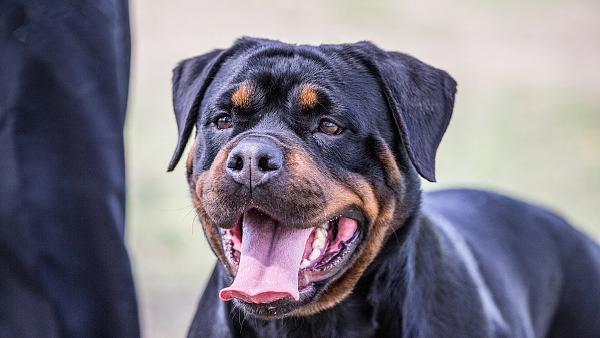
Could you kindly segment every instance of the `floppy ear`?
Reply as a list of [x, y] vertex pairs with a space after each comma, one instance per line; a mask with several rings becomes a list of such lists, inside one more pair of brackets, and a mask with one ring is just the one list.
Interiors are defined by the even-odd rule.
[[228, 58], [232, 57], [238, 53], [259, 45], [264, 40], [248, 37], [243, 37], [236, 40], [230, 48], [224, 50], [218, 49], [205, 54], [181, 61], [173, 70], [172, 85], [173, 103], [178, 130], [178, 139], [176, 148], [168, 167], [168, 171], [172, 171], [180, 159], [184, 150], [190, 135], [198, 118], [200, 106], [204, 95], [207, 89], [221, 66]]
[[181, 61], [173, 70], [172, 83], [172, 96], [173, 104], [178, 130], [178, 139], [176, 148], [168, 167], [168, 171], [172, 171], [180, 159], [184, 149], [198, 117], [200, 103], [205, 92], [218, 67], [216, 66], [224, 53], [223, 50], [214, 50], [214, 51], [195, 57]]
[[360, 42], [349, 46], [351, 53], [362, 61], [377, 78], [380, 84], [389, 109], [393, 116], [402, 140], [412, 162], [419, 174], [429, 181], [435, 182], [435, 154], [451, 118], [456, 90], [456, 82], [449, 74], [442, 70], [430, 66], [406, 54], [384, 51], [369, 42]]

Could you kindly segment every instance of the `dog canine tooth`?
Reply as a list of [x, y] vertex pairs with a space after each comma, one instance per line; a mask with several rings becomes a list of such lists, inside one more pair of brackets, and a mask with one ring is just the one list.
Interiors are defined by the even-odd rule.
[[327, 236], [327, 231], [323, 229], [318, 229], [315, 234], [315, 239], [323, 238], [324, 240]]
[[315, 249], [322, 249], [325, 243], [325, 237], [316, 237], [312, 244], [312, 248]]
[[309, 266], [310, 265], [310, 261], [309, 260], [305, 258], [306, 259], [303, 259], [301, 263], [300, 268], [303, 269]]
[[313, 261], [317, 258], [318, 258], [320, 254], [320, 250], [316, 249], [313, 249], [309, 256], [309, 260], [312, 261]]

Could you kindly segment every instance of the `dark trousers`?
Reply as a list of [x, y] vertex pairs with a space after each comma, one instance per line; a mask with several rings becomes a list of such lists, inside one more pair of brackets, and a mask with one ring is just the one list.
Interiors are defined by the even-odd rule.
[[123, 240], [125, 191], [124, 171], [123, 132], [128, 90], [130, 45], [127, 1], [113, 0], [82, 1], [50, 0], [14, 1], [0, 0], [0, 337], [138, 337], [139, 333], [136, 301], [129, 263]]

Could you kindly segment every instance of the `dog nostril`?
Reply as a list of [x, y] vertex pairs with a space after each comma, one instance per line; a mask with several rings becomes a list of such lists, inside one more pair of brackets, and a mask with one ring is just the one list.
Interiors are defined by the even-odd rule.
[[275, 160], [272, 159], [267, 155], [260, 157], [258, 161], [258, 166], [259, 170], [264, 171], [262, 172], [274, 171], [278, 170], [280, 168], [280, 164]]
[[240, 171], [243, 169], [244, 163], [244, 162], [242, 157], [238, 155], [233, 155], [229, 160], [226, 166], [234, 171]]

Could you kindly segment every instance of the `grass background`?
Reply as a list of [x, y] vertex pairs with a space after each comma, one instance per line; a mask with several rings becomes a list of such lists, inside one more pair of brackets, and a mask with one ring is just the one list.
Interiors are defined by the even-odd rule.
[[459, 84], [454, 116], [438, 153], [437, 184], [425, 184], [425, 189], [459, 186], [492, 188], [531, 200], [559, 211], [585, 232], [600, 239], [600, 1], [463, 1], [459, 3], [449, 1], [400, 3], [396, 1], [329, 1], [307, 0], [299, 2], [289, 0], [263, 1], [133, 0], [131, 4], [133, 47], [131, 94], [126, 132], [128, 173], [128, 220], [127, 239], [137, 285], [144, 337], [179, 337], [185, 335], [199, 296], [215, 261], [206, 244], [188, 195], [182, 165], [174, 173], [166, 174], [166, 166], [176, 141], [176, 129], [171, 106], [170, 89], [171, 68], [181, 59], [206, 52], [217, 47], [228, 47], [235, 38], [244, 35], [274, 38], [291, 42], [316, 44], [370, 40], [386, 49], [407, 52], [452, 74]]

